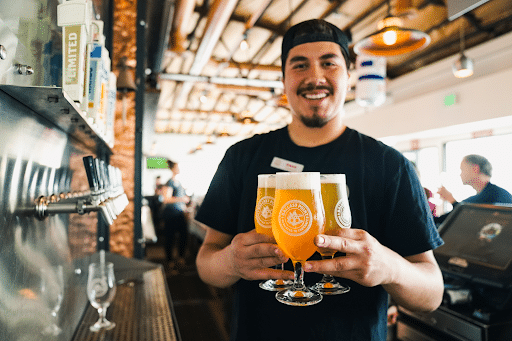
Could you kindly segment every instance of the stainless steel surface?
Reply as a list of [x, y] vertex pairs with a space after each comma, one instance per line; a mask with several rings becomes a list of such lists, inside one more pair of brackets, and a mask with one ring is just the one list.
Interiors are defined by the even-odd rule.
[[[42, 0], [38, 1], [28, 0], [18, 0], [14, 1], [0, 1], [0, 44], [7, 49], [7, 58], [0, 60], [0, 84], [5, 84], [29, 86], [62, 86], [62, 43], [61, 28], [56, 25], [57, 5], [62, 1], [54, 0]], [[19, 74], [15, 65], [25, 66]], [[34, 72], [29, 77], [26, 73]], [[31, 72], [26, 66], [30, 66]]]
[[0, 45], [0, 59], [6, 59], [7, 55], [7, 51], [5, 47], [2, 45]]
[[60, 87], [29, 86], [0, 85], [0, 89], [28, 107], [31, 110], [42, 115], [55, 124], [63, 131], [74, 136], [88, 148], [94, 150], [98, 147], [104, 148], [111, 153], [110, 147], [108, 147], [94, 126], [88, 123], [81, 110]]
[[[21, 102], [0, 90], [0, 235], [0, 337], [0, 341], [37, 340], [69, 340], [77, 327], [87, 301], [85, 288], [86, 268], [88, 264], [88, 256], [96, 251], [97, 214], [79, 215], [56, 214], [42, 221], [34, 217], [14, 214], [19, 208], [34, 205], [37, 197], [44, 196], [54, 200], [62, 193], [88, 191], [81, 159], [84, 155], [94, 153], [75, 136], [71, 137], [57, 125], [53, 124], [47, 117], [38, 114], [27, 107], [31, 89], [27, 89], [27, 100]], [[54, 336], [43, 335], [41, 331], [54, 322], [50, 313], [51, 297], [44, 295], [41, 289], [42, 269], [50, 270], [52, 265], [62, 265], [64, 269], [64, 298], [62, 306], [57, 313], [57, 324], [62, 330], [61, 334]], [[60, 288], [56, 282], [52, 282], [54, 289]]]

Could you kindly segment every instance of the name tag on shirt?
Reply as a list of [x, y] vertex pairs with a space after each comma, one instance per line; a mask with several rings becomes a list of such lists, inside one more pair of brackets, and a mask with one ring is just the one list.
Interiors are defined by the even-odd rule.
[[294, 162], [283, 159], [278, 157], [274, 157], [271, 163], [271, 167], [290, 172], [302, 172], [304, 165], [299, 164]]

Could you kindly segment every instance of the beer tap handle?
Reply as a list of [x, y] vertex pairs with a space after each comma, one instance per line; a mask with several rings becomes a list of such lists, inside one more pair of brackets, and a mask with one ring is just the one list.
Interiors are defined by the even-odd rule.
[[104, 160], [101, 160], [100, 163], [100, 168], [104, 184], [105, 190], [110, 193], [107, 195], [110, 196], [112, 190], [109, 177], [108, 174], [107, 166]]
[[101, 173], [101, 169], [100, 160], [97, 158], [94, 159], [96, 175], [98, 179], [98, 184], [99, 190], [103, 192], [105, 188], [104, 185], [103, 177]]
[[120, 169], [118, 168], [114, 169], [116, 170], [116, 177], [118, 185], [122, 190], [123, 188], [123, 193], [124, 191], [122, 181], [122, 174]]
[[92, 192], [95, 193], [99, 190], [99, 186], [95, 166], [95, 162], [93, 157], [91, 156], [85, 156], [87, 157], [83, 157], [83, 159], [84, 165], [88, 180], [89, 186]]
[[115, 173], [114, 168], [112, 165], [108, 165], [107, 167], [108, 177], [109, 178], [112, 189], [115, 192], [117, 192], [117, 182], [115, 177], [114, 174]]

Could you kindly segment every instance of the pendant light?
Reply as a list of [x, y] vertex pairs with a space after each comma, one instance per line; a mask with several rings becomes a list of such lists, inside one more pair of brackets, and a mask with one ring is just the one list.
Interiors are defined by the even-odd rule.
[[473, 73], [473, 63], [472, 59], [466, 57], [464, 53], [465, 44], [464, 43], [464, 34], [463, 27], [461, 21], [460, 32], [460, 57], [456, 60], [452, 66], [452, 71], [455, 77], [459, 78], [463, 78], [470, 77]]
[[413, 29], [403, 28], [403, 23], [401, 18], [397, 16], [392, 16], [390, 13], [391, 6], [389, 0], [387, 0], [388, 9], [388, 13], [386, 17], [378, 23], [378, 27], [379, 31], [361, 40], [354, 45], [354, 53], [359, 54], [384, 57], [400, 55], [424, 48], [430, 43], [430, 36], [422, 31]]
[[126, 124], [127, 116], [127, 93], [136, 91], [136, 87], [133, 76], [130, 70], [130, 66], [127, 65], [127, 57], [122, 57], [117, 65], [120, 70], [119, 75], [117, 81], [117, 91], [121, 93], [122, 101], [122, 118], [123, 126], [127, 125]]

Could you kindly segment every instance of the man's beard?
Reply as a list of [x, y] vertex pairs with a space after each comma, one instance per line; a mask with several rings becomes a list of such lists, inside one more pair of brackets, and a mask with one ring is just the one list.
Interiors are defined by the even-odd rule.
[[303, 115], [299, 115], [299, 117], [301, 121], [306, 127], [311, 128], [321, 128], [325, 126], [330, 120], [332, 117], [331, 118], [325, 117], [321, 117], [318, 113], [318, 108], [314, 108], [316, 109], [312, 109], [315, 111], [312, 117], [307, 117]]

